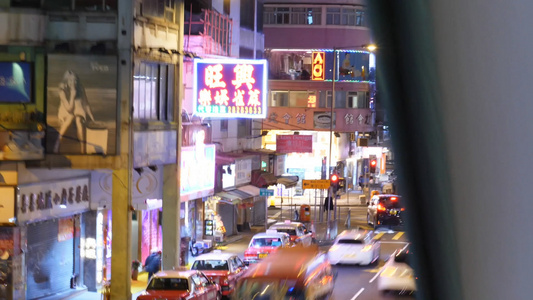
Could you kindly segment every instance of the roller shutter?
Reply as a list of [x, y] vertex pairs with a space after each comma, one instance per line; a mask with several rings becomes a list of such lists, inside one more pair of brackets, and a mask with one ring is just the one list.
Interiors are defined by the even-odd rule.
[[235, 205], [222, 203], [219, 202], [218, 207], [218, 212], [224, 224], [226, 231], [226, 236], [230, 236], [237, 233], [234, 229], [236, 222], [235, 217]]
[[74, 239], [65, 233], [64, 223], [62, 223], [62, 235], [59, 234], [59, 219], [50, 220], [29, 224], [27, 228], [27, 253], [26, 257], [27, 267], [27, 299], [34, 299], [62, 292], [70, 289], [70, 282], [74, 269]]
[[255, 226], [262, 226], [265, 224], [266, 210], [266, 201], [267, 200], [262, 197], [258, 199], [258, 197], [254, 198], [259, 200], [254, 201], [254, 205], [252, 209], [252, 224]]

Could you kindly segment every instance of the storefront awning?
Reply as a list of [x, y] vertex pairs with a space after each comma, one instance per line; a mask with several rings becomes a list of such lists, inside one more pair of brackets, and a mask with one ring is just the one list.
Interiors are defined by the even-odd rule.
[[236, 160], [247, 159], [251, 159], [255, 156], [254, 155], [249, 153], [229, 153], [217, 152], [216, 155], [215, 159], [215, 163], [218, 165], [225, 165], [234, 164]]
[[257, 187], [262, 188], [266, 188], [271, 185], [276, 185], [277, 183], [277, 178], [272, 173], [260, 170], [252, 170], [252, 173], [251, 184]]
[[232, 204], [237, 205], [235, 204], [240, 204], [246, 200], [246, 199], [253, 198], [254, 196], [246, 192], [242, 191], [238, 189], [234, 189], [232, 190], [227, 190], [216, 193], [217, 194], [214, 195], [219, 197], [223, 200]]
[[237, 189], [248, 194], [249, 194], [254, 197], [257, 196], [259, 196], [260, 192], [260, 188], [257, 187], [252, 185], [247, 185], [239, 187]]
[[299, 180], [299, 177], [297, 176], [278, 176], [277, 179], [277, 183], [285, 186], [285, 188], [290, 188], [296, 186]]
[[242, 198], [235, 194], [223, 191], [224, 192], [219, 192], [214, 195], [220, 197], [223, 201], [228, 202], [235, 205], [238, 204], [242, 202]]
[[231, 193], [237, 195], [243, 200], [250, 198], [253, 198], [254, 196], [244, 191], [237, 189], [233, 189], [225, 192]]

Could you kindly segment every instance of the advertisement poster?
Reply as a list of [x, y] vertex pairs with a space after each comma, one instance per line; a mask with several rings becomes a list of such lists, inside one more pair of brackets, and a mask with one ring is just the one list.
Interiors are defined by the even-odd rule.
[[59, 219], [58, 224], [58, 241], [61, 242], [69, 240], [73, 238], [74, 234], [74, 220], [71, 218], [68, 218], [64, 219]]
[[107, 56], [48, 55], [47, 96], [47, 152], [61, 154], [116, 154], [116, 145], [117, 81], [117, 57]]

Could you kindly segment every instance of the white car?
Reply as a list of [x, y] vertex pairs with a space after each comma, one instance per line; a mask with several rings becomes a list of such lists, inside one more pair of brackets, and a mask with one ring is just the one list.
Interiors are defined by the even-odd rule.
[[283, 222], [278, 222], [270, 226], [269, 230], [275, 230], [278, 232], [284, 232], [289, 234], [292, 243], [298, 243], [306, 247], [310, 246], [313, 242], [313, 236], [312, 232], [308, 231], [303, 223], [287, 220]]
[[383, 293], [394, 292], [401, 294], [411, 294], [416, 292], [416, 278], [413, 270], [409, 263], [410, 258], [412, 254], [406, 246], [404, 248], [396, 250], [389, 258], [381, 269], [377, 281], [377, 286], [379, 291]]
[[369, 265], [379, 260], [381, 245], [378, 241], [374, 240], [374, 231], [356, 229], [354, 230], [345, 230], [339, 235], [338, 235], [333, 244], [328, 251], [328, 258], [331, 264], [350, 264]]

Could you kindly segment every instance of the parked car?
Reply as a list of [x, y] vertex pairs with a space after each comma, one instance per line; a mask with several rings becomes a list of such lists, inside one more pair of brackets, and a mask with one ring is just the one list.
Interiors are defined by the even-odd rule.
[[401, 294], [411, 294], [416, 292], [416, 277], [411, 264], [413, 253], [406, 247], [395, 250], [393, 253], [381, 269], [377, 281], [377, 286], [379, 291], [383, 293], [395, 292]]
[[196, 257], [191, 267], [192, 270], [198, 270], [203, 272], [207, 277], [220, 286], [222, 295], [227, 296], [233, 292], [237, 280], [247, 268], [244, 263], [236, 254], [230, 253], [221, 253], [220, 250], [215, 250], [211, 253], [205, 254]]
[[380, 242], [375, 240], [373, 231], [365, 230], [356, 229], [352, 230], [346, 230], [337, 236], [333, 244], [328, 251], [328, 258], [332, 264], [350, 264], [369, 265], [373, 263], [378, 262], [381, 248]]
[[148, 283], [146, 290], [137, 297], [137, 300], [181, 299], [196, 300], [220, 300], [222, 296], [219, 285], [210, 280], [208, 277], [201, 272], [196, 270], [175, 270], [161, 271], [155, 274]]
[[314, 238], [313, 237], [313, 233], [307, 229], [303, 223], [290, 221], [291, 220], [287, 220], [283, 222], [278, 222], [274, 224], [269, 227], [270, 230], [275, 230], [278, 232], [284, 232], [289, 234], [291, 242], [296, 244], [300, 244], [303, 246], [310, 246], [313, 242]]
[[256, 263], [265, 258], [270, 254], [276, 251], [280, 248], [291, 247], [290, 237], [288, 233], [278, 232], [275, 230], [268, 230], [265, 232], [254, 235], [250, 241], [248, 249], [244, 252], [244, 260], [245, 264]]
[[328, 299], [332, 293], [334, 287], [335, 275], [329, 262], [325, 254], [319, 251], [315, 244], [310, 247], [297, 247], [283, 248], [260, 262], [251, 266], [239, 279], [234, 294], [233, 292], [232, 299], [237, 300], [250, 299], [259, 300], [282, 299], [304, 300], [311, 299]]
[[390, 226], [394, 226], [403, 225], [403, 220], [402, 216], [405, 211], [405, 209], [401, 202], [401, 197], [397, 195], [391, 194], [381, 194], [379, 195], [374, 195], [371, 199], [368, 205], [367, 212], [367, 223], [375, 228], [386, 225]]

